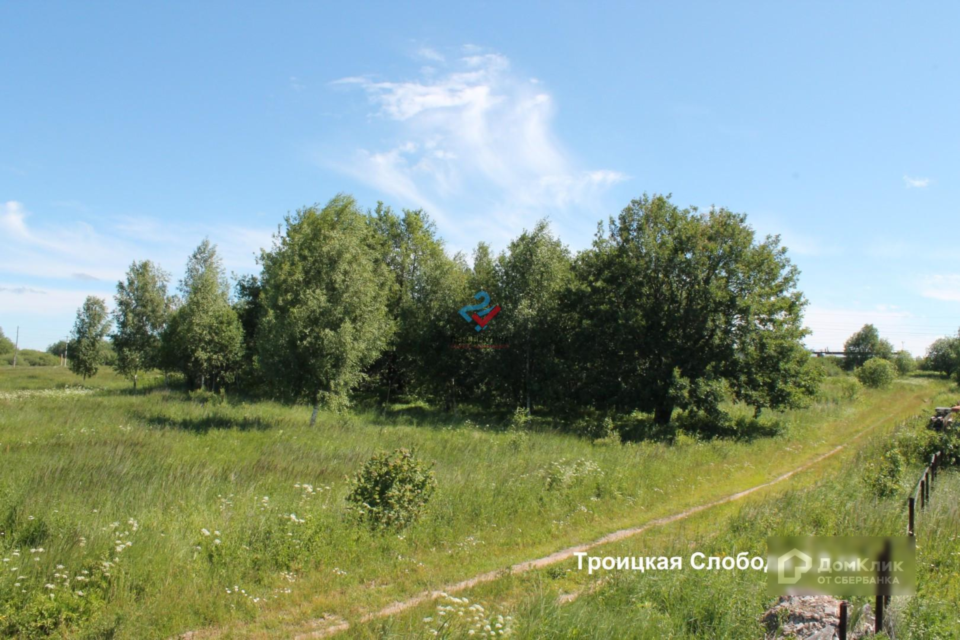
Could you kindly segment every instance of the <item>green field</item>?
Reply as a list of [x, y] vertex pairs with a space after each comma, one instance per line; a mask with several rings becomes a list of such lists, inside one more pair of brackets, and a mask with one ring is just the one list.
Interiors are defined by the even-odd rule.
[[[845, 376], [828, 378], [816, 402], [807, 409], [767, 415], [759, 432], [703, 442], [682, 433], [675, 442], [595, 443], [535, 421], [529, 431], [507, 430], [504, 418], [434, 413], [419, 405], [395, 405], [386, 410], [323, 415], [311, 430], [307, 407], [167, 391], [160, 376], [144, 381], [138, 394], [108, 369], [83, 386], [63, 368], [0, 369], [0, 557], [0, 630], [7, 635], [140, 638], [170, 637], [188, 631], [230, 636], [291, 635], [317, 628], [320, 619], [353, 621], [390, 603], [470, 577], [721, 498], [772, 479], [844, 444], [846, 459], [905, 420], [928, 410], [951, 386], [935, 378], [904, 378], [885, 391], [865, 390], [850, 400]], [[359, 526], [345, 499], [352, 476], [375, 451], [407, 447], [435, 467], [439, 487], [422, 520], [399, 534], [376, 535]], [[549, 618], [558, 636], [615, 637], [611, 620], [649, 588], [650, 612], [658, 611], [656, 585], [622, 583], [595, 592]], [[515, 578], [486, 585], [486, 597], [516, 608], [517, 628], [536, 638], [551, 603], [549, 592], [536, 601], [528, 588], [518, 598]], [[715, 615], [691, 602], [681, 623], [670, 610], [656, 616], [675, 637], [740, 637], [741, 621], [716, 636], [696, 635]], [[755, 522], [729, 506], [697, 515], [698, 520], [756, 541], [762, 529], [738, 530], [736, 522]], [[833, 458], [788, 482], [804, 486], [842, 466]], [[757, 620], [755, 585], [728, 585], [745, 598], [743, 620]], [[820, 493], [834, 490], [828, 482], [790, 499], [813, 511]], [[379, 624], [354, 626], [350, 633], [391, 634]], [[728, 586], [687, 584], [675, 588], [706, 593]], [[867, 515], [867, 509], [853, 497], [850, 511]], [[576, 578], [550, 581], [549, 590]], [[612, 606], [590, 606], [598, 598]], [[781, 527], [775, 518], [763, 526]]]

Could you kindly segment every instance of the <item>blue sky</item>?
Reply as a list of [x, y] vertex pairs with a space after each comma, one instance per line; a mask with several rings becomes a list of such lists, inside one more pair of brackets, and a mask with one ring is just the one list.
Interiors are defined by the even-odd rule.
[[746, 214], [759, 233], [780, 233], [802, 275], [812, 346], [836, 348], [864, 322], [874, 322], [884, 336], [916, 353], [960, 325], [960, 271], [952, 247], [960, 210], [960, 38], [960, 5], [953, 3], [489, 3], [4, 3], [0, 6], [0, 325], [9, 336], [20, 326], [22, 347], [40, 348], [68, 334], [79, 303], [90, 293], [109, 298], [132, 259], [153, 259], [179, 279], [187, 254], [206, 236], [219, 245], [229, 271], [255, 272], [255, 252], [267, 244], [285, 213], [348, 191], [367, 208], [382, 200], [398, 209], [423, 207], [434, 217], [450, 251], [467, 250], [483, 239], [498, 247], [545, 215], [573, 250], [587, 247], [598, 222], [643, 193], [671, 193], [680, 205], [723, 206]]

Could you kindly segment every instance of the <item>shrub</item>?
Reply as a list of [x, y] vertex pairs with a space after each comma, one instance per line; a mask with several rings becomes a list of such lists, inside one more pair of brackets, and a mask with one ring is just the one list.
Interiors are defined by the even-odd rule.
[[872, 388], [884, 388], [890, 385], [896, 377], [896, 369], [893, 364], [886, 360], [878, 358], [874, 358], [869, 360], [861, 367], [857, 370], [856, 375], [858, 379], [864, 386]]
[[620, 438], [620, 433], [610, 416], [603, 416], [597, 412], [593, 412], [581, 417], [572, 423], [571, 430], [580, 437], [588, 438], [595, 441], [604, 440], [615, 440], [619, 442]]
[[402, 448], [389, 453], [379, 452], [362, 467], [354, 479], [353, 487], [347, 498], [356, 510], [360, 522], [367, 525], [371, 530], [399, 530], [411, 524], [421, 516], [427, 503], [435, 491], [437, 483], [433, 471], [422, 462], [416, 459], [409, 450]]
[[864, 472], [864, 478], [868, 486], [877, 497], [891, 497], [898, 492], [906, 463], [905, 459], [898, 446], [892, 446], [881, 455], [879, 460], [866, 466]]
[[917, 363], [914, 357], [905, 351], [899, 351], [895, 356], [893, 361], [899, 375], [904, 376], [914, 372], [917, 368]]
[[511, 416], [508, 425], [508, 429], [512, 431], [517, 431], [526, 429], [530, 421], [531, 417], [529, 412], [525, 408], [517, 407]]

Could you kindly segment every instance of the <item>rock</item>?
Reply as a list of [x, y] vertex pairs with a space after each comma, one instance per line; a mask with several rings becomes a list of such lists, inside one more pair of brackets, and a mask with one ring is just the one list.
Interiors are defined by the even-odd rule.
[[782, 638], [793, 638], [807, 640], [833, 640], [837, 637], [837, 626], [839, 622], [839, 614], [840, 600], [829, 596], [781, 596], [777, 604], [766, 612], [761, 619], [767, 630], [766, 640], [778, 640]]

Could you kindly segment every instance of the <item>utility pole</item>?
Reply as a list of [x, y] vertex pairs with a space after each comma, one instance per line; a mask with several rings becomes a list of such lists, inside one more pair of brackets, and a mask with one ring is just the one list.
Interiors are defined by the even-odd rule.
[[19, 335], [19, 326], [17, 326], [16, 332], [16, 336], [15, 349], [13, 361], [13, 366], [15, 369], [17, 362], [18, 351]]

